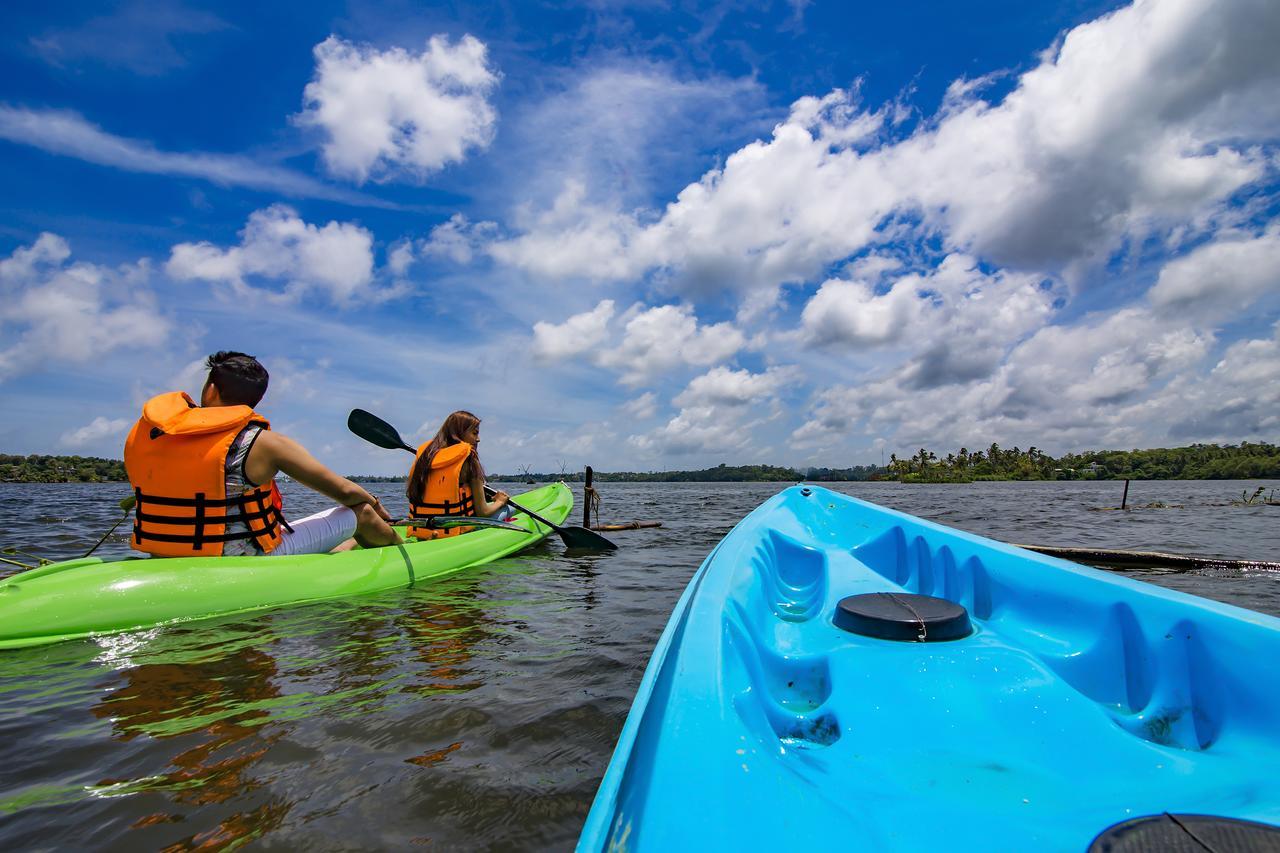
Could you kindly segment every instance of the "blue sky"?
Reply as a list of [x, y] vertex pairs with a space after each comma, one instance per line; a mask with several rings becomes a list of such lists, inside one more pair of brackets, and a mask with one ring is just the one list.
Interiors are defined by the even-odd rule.
[[1023, 3], [595, 2], [575, 3], [44, 4], [0, 11], [0, 451], [116, 455], [143, 399], [160, 390], [199, 390], [203, 355], [225, 347], [259, 355], [274, 377], [261, 411], [340, 472], [398, 472], [406, 460], [363, 445], [343, 428], [350, 407], [370, 408], [421, 439], [456, 407], [484, 418], [482, 453], [489, 470], [655, 469], [741, 463], [846, 466], [929, 448], [1035, 445], [1048, 452], [1280, 439], [1280, 7], [1270, 0]]

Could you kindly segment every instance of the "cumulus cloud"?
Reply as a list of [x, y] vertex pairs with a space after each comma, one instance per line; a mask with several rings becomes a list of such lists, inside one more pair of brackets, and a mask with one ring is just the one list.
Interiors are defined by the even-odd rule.
[[544, 360], [560, 360], [593, 350], [601, 345], [606, 339], [608, 322], [614, 316], [614, 301], [602, 300], [593, 310], [571, 316], [562, 324], [539, 322], [535, 324], [533, 350], [535, 357]]
[[482, 251], [485, 244], [497, 231], [496, 223], [484, 221], [480, 222], [472, 222], [462, 214], [454, 214], [450, 219], [432, 229], [428, 238], [418, 243], [417, 251], [424, 258], [445, 258], [455, 263], [464, 265], [470, 263], [478, 252]]
[[823, 346], [838, 344], [853, 346], [873, 346], [897, 341], [919, 318], [926, 303], [917, 290], [917, 284], [912, 278], [904, 278], [895, 283], [887, 292], [879, 293], [868, 282], [833, 279], [824, 283], [806, 305], [801, 318], [801, 327], [805, 340], [812, 345]]
[[525, 213], [517, 224], [524, 231], [516, 237], [492, 241], [485, 250], [498, 261], [550, 280], [580, 277], [596, 281], [615, 281], [638, 277], [643, 271], [643, 263], [631, 251], [630, 242], [644, 234], [631, 217], [586, 201], [586, 187], [580, 180], [569, 179], [550, 208], [540, 213]]
[[[705, 366], [725, 362], [748, 344], [742, 332], [730, 323], [701, 324], [690, 305], [667, 305], [647, 308], [638, 302], [616, 319], [617, 330], [610, 330], [615, 311], [614, 300], [605, 299], [590, 311], [574, 315], [561, 324], [538, 322], [534, 328], [534, 353], [543, 360], [558, 360], [589, 352], [594, 364], [619, 372], [622, 384], [634, 386], [676, 369], [689, 366]], [[614, 347], [605, 343], [620, 335], [621, 339]]]
[[336, 303], [347, 304], [359, 290], [368, 296], [374, 273], [371, 233], [358, 225], [332, 221], [321, 227], [304, 222], [293, 209], [283, 205], [274, 205], [250, 215], [237, 246], [221, 248], [207, 242], [177, 244], [173, 247], [165, 269], [169, 276], [180, 281], [195, 280], [228, 284], [238, 293], [249, 295], [258, 290], [250, 284], [255, 281], [280, 283], [284, 289], [265, 291], [275, 298], [294, 300], [311, 291], [323, 293]]
[[95, 443], [105, 438], [112, 437], [118, 438], [124, 436], [133, 422], [127, 419], [109, 419], [102, 416], [97, 416], [89, 424], [63, 433], [60, 440], [62, 445], [74, 448], [84, 447]]
[[1216, 317], [1227, 316], [1248, 307], [1263, 295], [1280, 295], [1280, 221], [1274, 223], [1262, 234], [1255, 237], [1237, 233], [1226, 234], [1169, 263], [1162, 269], [1149, 297], [1154, 304], [1168, 310], [1207, 312]]
[[791, 437], [796, 447], [828, 447], [856, 434], [889, 436], [891, 446], [984, 444], [994, 440], [1078, 448], [1086, 444], [1125, 446], [1137, 435], [1162, 433], [1171, 412], [1154, 415], [1149, 407], [1181, 377], [1196, 374], [1213, 347], [1214, 336], [1137, 304], [1110, 314], [1093, 315], [1074, 326], [1044, 326], [1011, 350], [996, 369], [983, 378], [951, 385], [924, 385], [912, 381], [916, 363], [908, 362], [857, 386], [836, 386], [819, 394], [806, 422]]
[[686, 305], [666, 305], [646, 309], [635, 305], [620, 321], [624, 323], [623, 338], [618, 347], [601, 351], [599, 364], [621, 372], [621, 381], [627, 385], [638, 385], [653, 377], [683, 365], [704, 366], [726, 361], [746, 345], [745, 336], [730, 323], [700, 325], [691, 307]]
[[684, 409], [664, 425], [648, 433], [628, 436], [627, 442], [630, 447], [646, 456], [672, 455], [677, 456], [704, 453], [722, 453], [729, 459], [752, 446], [752, 427], [757, 426], [758, 421], [734, 421], [721, 418], [713, 406]]
[[0, 370], [0, 381], [53, 365], [88, 364], [118, 349], [143, 350], [163, 344], [169, 336], [170, 322], [159, 310], [149, 283], [151, 271], [147, 261], [112, 268], [71, 260], [71, 250], [65, 238], [45, 232], [30, 246], [20, 247], [0, 263]]
[[665, 424], [647, 433], [633, 435], [628, 438], [629, 445], [644, 454], [668, 454], [723, 453], [740, 452], [754, 448], [754, 429], [778, 415], [777, 396], [797, 375], [791, 367], [773, 367], [761, 373], [717, 367], [692, 380], [674, 402], [682, 409]]
[[761, 373], [753, 373], [747, 370], [733, 370], [721, 365], [692, 380], [683, 392], [672, 401], [680, 407], [743, 406], [772, 398], [789, 383], [797, 379], [797, 372], [791, 367], [772, 367]]
[[[807, 346], [856, 350], [892, 346], [907, 353], [905, 367], [899, 378], [908, 386], [918, 390], [988, 377], [1001, 363], [1009, 349], [1051, 318], [1059, 288], [1041, 276], [1000, 270], [985, 272], [973, 257], [953, 252], [927, 273], [913, 273], [897, 278], [884, 288], [862, 280], [829, 280], [821, 286], [802, 311], [799, 338]], [[895, 267], [882, 262], [853, 268], [886, 273]]]
[[488, 98], [499, 77], [489, 66], [486, 45], [468, 34], [454, 45], [444, 35], [431, 37], [423, 51], [415, 54], [397, 46], [384, 51], [367, 45], [355, 45], [332, 35], [314, 48], [316, 67], [314, 78], [304, 89], [304, 110], [297, 119], [303, 125], [319, 129], [325, 136], [322, 152], [330, 173], [363, 184], [366, 180], [385, 181], [403, 177], [419, 181], [449, 164], [462, 161], [470, 150], [486, 148], [493, 137], [497, 116]]
[[[982, 99], [983, 85], [955, 86], [941, 112], [901, 140], [883, 130], [894, 108], [865, 109], [851, 90], [800, 99], [769, 139], [750, 143], [681, 191], [656, 222], [623, 212], [594, 217], [586, 240], [580, 221], [562, 228], [566, 242], [609, 248], [619, 254], [604, 265], [622, 275], [662, 268], [672, 289], [690, 296], [720, 291], [771, 291], [785, 283], [811, 281], [831, 266], [870, 247], [912, 236], [940, 235], [945, 246], [1011, 267], [1062, 273], [1080, 282], [1080, 271], [1131, 240], [1193, 224], [1240, 190], [1274, 173], [1262, 144], [1280, 132], [1280, 50], [1280, 8], [1267, 0], [1215, 3], [1208, 0], [1141, 0], [1069, 32], [995, 104]], [[599, 249], [575, 266], [569, 253], [553, 273], [589, 275], [602, 266]], [[535, 253], [508, 252], [501, 259], [537, 272]], [[541, 246], [555, 244], [553, 229], [540, 222], [530, 232]]]
[[1271, 338], [1241, 340], [1231, 345], [1205, 378], [1176, 383], [1153, 401], [1152, 407], [1168, 426], [1168, 437], [1179, 442], [1188, 441], [1235, 443], [1243, 438], [1273, 440], [1280, 428], [1280, 324], [1275, 324]]

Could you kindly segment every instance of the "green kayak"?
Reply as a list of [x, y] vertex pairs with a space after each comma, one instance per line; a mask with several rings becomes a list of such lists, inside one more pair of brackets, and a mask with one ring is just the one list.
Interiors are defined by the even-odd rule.
[[[511, 521], [529, 532], [484, 528], [453, 537], [367, 550], [279, 557], [150, 558], [141, 556], [109, 561], [94, 557], [51, 564], [0, 580], [0, 649], [9, 649], [154, 627], [160, 625], [408, 587], [501, 558], [544, 539], [551, 529], [520, 513]], [[566, 484], [555, 483], [518, 496], [521, 505], [559, 525], [569, 516], [574, 498]]]

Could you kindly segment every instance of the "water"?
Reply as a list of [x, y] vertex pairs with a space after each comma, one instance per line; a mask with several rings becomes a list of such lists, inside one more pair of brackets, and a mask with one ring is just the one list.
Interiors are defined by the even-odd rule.
[[[609, 533], [622, 548], [610, 556], [566, 557], [557, 539], [518, 556], [421, 588], [105, 639], [0, 653], [0, 848], [225, 849], [250, 841], [260, 849], [368, 849], [424, 845], [447, 849], [566, 849], [576, 838], [652, 648], [680, 592], [707, 552], [744, 513], [781, 488], [780, 484], [602, 484], [604, 520], [661, 519], [664, 528]], [[1280, 506], [1229, 506], [1252, 482], [1134, 482], [1130, 506], [1160, 502], [1181, 508], [1101, 511], [1119, 503], [1121, 483], [989, 483], [947, 486], [841, 483], [839, 490], [967, 530], [1018, 543], [1164, 551], [1280, 561]], [[81, 553], [120, 515], [114, 502], [128, 493], [123, 485], [0, 485], [1, 543], [59, 559]], [[1280, 575], [1216, 571], [1196, 574], [1129, 573], [1160, 584], [1280, 616]], [[295, 513], [319, 508], [324, 501], [294, 488], [288, 506]], [[403, 511], [394, 483], [370, 487]], [[104, 546], [103, 554], [127, 552], [123, 531]]]

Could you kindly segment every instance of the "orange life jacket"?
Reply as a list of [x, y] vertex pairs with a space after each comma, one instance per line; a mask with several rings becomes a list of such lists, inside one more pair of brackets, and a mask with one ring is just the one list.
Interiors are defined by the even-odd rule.
[[[424, 491], [419, 502], [410, 501], [410, 517], [415, 518], [430, 518], [440, 516], [475, 516], [475, 507], [470, 485], [460, 482], [462, 467], [473, 451], [473, 446], [465, 441], [438, 450], [432, 459]], [[459, 527], [442, 530], [410, 526], [407, 533], [419, 539], [435, 539], [459, 534], [474, 529], [469, 527]], [[417, 455], [419, 459], [429, 446], [429, 441], [418, 448]]]
[[[226, 495], [226, 460], [232, 444], [243, 429], [252, 423], [268, 430], [270, 424], [245, 405], [199, 408], [185, 392], [171, 392], [154, 397], [146, 403], [124, 446], [124, 463], [137, 500], [131, 547], [158, 556], [221, 556], [225, 542], [249, 538], [264, 553], [269, 553], [281, 542], [281, 527], [287, 527], [281, 512], [283, 501], [274, 480], [264, 485], [248, 488], [241, 494]], [[227, 532], [227, 521], [242, 522], [249, 530]]]

